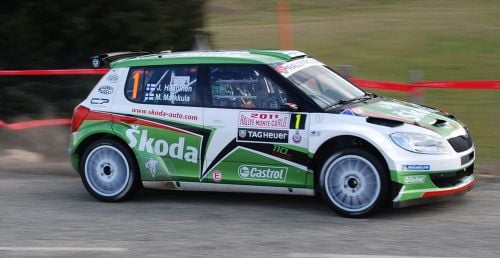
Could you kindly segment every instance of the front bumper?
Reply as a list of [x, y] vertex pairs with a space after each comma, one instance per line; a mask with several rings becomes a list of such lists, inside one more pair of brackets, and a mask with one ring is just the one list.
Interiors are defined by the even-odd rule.
[[[406, 182], [406, 184], [402, 184], [392, 181], [396, 185], [395, 189], [399, 189], [397, 196], [393, 200], [393, 207], [398, 208], [445, 200], [448, 200], [454, 197], [462, 195], [472, 189], [475, 181], [473, 174], [473, 165], [457, 171], [435, 172], [429, 172], [428, 174], [410, 175], [399, 173], [397, 178]], [[410, 178], [412, 182], [408, 182]]]

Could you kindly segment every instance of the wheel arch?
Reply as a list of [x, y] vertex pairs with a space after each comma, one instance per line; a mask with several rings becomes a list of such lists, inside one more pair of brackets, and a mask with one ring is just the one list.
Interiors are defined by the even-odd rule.
[[[94, 142], [98, 140], [107, 139], [111, 139], [121, 143], [132, 153], [133, 153], [133, 151], [123, 139], [113, 134], [106, 132], [99, 132], [101, 133], [96, 133], [88, 136], [84, 139], [83, 139], [74, 152], [78, 157], [77, 162], [78, 162], [77, 167], [79, 168], [80, 166], [81, 158], [87, 148]], [[135, 156], [136, 155], [132, 155], [136, 164], [137, 166], [137, 160]], [[78, 170], [79, 174], [80, 173], [82, 172]]]
[[351, 135], [340, 135], [329, 139], [319, 146], [313, 157], [311, 170], [315, 171], [314, 176], [314, 187], [317, 194], [318, 188], [317, 190], [320, 174], [320, 170], [325, 161], [334, 153], [343, 149], [350, 148], [358, 148], [363, 149], [369, 152], [375, 156], [381, 163], [384, 167], [387, 173], [389, 173], [388, 165], [387, 161], [380, 151], [371, 143], [367, 140], [357, 136]]

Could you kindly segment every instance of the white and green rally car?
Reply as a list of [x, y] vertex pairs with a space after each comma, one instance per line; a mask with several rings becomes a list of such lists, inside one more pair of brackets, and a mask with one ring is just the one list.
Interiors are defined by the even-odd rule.
[[[248, 51], [219, 51], [164, 53], [123, 58], [112, 62], [110, 71], [100, 80], [85, 101], [76, 107], [73, 115], [70, 151], [74, 168], [78, 171], [86, 188], [92, 196], [103, 201], [121, 201], [132, 195], [140, 187], [185, 190], [246, 192], [309, 195], [321, 195], [334, 210], [343, 216], [360, 217], [371, 214], [388, 202], [400, 207], [447, 198], [470, 190], [474, 182], [473, 171], [475, 151], [472, 139], [467, 129], [451, 115], [434, 109], [383, 97], [364, 92], [320, 62], [299, 51], [252, 50]], [[93, 66], [100, 66], [110, 55], [100, 55], [93, 60]]]

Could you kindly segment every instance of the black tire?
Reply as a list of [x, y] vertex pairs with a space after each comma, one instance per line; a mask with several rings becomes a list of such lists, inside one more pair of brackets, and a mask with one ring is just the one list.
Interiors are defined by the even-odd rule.
[[320, 175], [319, 182], [319, 190], [323, 198], [332, 209], [342, 216], [354, 218], [366, 217], [373, 214], [384, 205], [387, 199], [389, 189], [388, 172], [379, 160], [374, 155], [363, 149], [347, 148], [334, 153], [323, 164]]
[[102, 139], [94, 142], [86, 148], [80, 161], [80, 175], [83, 183], [86, 189], [92, 196], [98, 200], [108, 202], [117, 202], [125, 200], [133, 196], [140, 186], [140, 175], [136, 160], [129, 148], [120, 142], [112, 139]]

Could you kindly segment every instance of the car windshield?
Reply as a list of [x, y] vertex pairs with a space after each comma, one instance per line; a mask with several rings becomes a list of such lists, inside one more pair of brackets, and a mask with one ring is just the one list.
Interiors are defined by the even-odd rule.
[[366, 95], [362, 90], [356, 87], [346, 80], [325, 66], [317, 64], [305, 67], [291, 74], [287, 79], [290, 81], [306, 94], [315, 102], [324, 109], [360, 98]]

